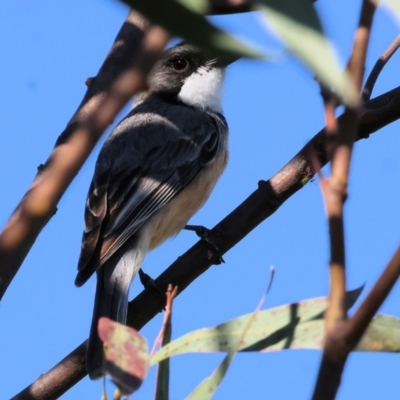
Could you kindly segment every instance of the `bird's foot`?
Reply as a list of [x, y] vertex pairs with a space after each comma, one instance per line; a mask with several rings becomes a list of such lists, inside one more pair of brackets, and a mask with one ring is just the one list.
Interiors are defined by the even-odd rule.
[[147, 274], [140, 268], [139, 271], [139, 278], [141, 283], [145, 289], [155, 290], [162, 298], [165, 298], [165, 294], [160, 290], [156, 283], [154, 279], [152, 278]]
[[209, 229], [203, 226], [199, 225], [187, 225], [183, 228], [186, 230], [194, 231], [197, 235], [199, 237], [209, 245], [213, 251], [215, 258], [214, 264], [218, 265], [225, 262], [221, 254], [219, 249], [215, 244], [213, 241], [212, 236], [213, 238], [213, 232]]

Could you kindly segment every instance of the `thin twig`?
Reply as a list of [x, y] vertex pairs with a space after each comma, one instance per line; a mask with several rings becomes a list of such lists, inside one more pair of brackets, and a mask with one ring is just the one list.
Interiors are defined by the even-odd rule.
[[378, 78], [381, 72], [387, 63], [400, 46], [400, 34], [391, 44], [387, 49], [376, 62], [372, 70], [367, 79], [364, 87], [362, 93], [362, 98], [363, 102], [368, 101], [372, 95], [373, 89]]
[[376, 4], [370, 0], [363, 0], [358, 27], [355, 34], [352, 53], [347, 66], [347, 69], [351, 76], [358, 92], [361, 92], [362, 85], [365, 68], [365, 62], [368, 49], [369, 41], [373, 19], [376, 9]]
[[150, 356], [152, 356], [156, 351], [159, 345], [162, 343], [165, 332], [168, 324], [169, 324], [171, 316], [172, 310], [173, 301], [176, 296], [178, 292], [178, 288], [177, 286], [173, 287], [172, 285], [168, 285], [168, 287], [166, 293], [166, 304], [164, 316], [163, 323], [162, 327], [153, 345], [152, 352], [151, 350]]
[[[347, 120], [346, 128], [338, 131], [337, 140], [332, 159], [331, 178], [322, 187], [329, 223], [330, 245], [331, 250], [330, 273], [331, 280], [330, 301], [326, 314], [327, 336], [335, 329], [336, 322], [346, 318], [345, 297], [346, 288], [345, 265], [345, 248], [343, 214], [343, 207], [346, 199], [352, 150], [353, 145], [358, 128], [358, 120], [355, 110], [346, 109], [344, 116]], [[365, 63], [372, 23], [376, 7], [370, 0], [364, 0], [361, 12], [359, 24], [355, 35], [352, 55], [348, 64], [348, 70], [358, 90], [360, 92], [365, 68]]]
[[376, 283], [356, 312], [353, 317], [348, 320], [346, 326], [346, 331], [347, 343], [354, 348], [358, 343], [369, 324], [376, 313], [390, 292], [400, 275], [400, 246], [397, 250], [380, 277]]
[[[166, 302], [166, 309], [164, 316], [163, 324], [159, 334], [154, 343], [150, 356], [152, 356], [156, 351], [159, 345], [164, 346], [170, 343], [172, 335], [172, 309], [173, 301], [177, 294], [178, 290], [177, 286], [168, 285], [168, 288], [166, 294], [167, 301]], [[168, 400], [169, 398], [170, 363], [170, 359], [168, 358], [158, 363], [154, 400]]]
[[[332, 156], [331, 178], [321, 180], [321, 189], [323, 194], [329, 225], [330, 251], [330, 261], [329, 265], [330, 277], [330, 286], [329, 303], [325, 314], [326, 332], [324, 351], [316, 385], [312, 400], [329, 400], [335, 398], [349, 350], [342, 338], [347, 316], [345, 303], [346, 287], [346, 272], [344, 222], [344, 204], [347, 198], [347, 192], [353, 144], [357, 135], [359, 123], [356, 110], [347, 108], [343, 116], [346, 121], [338, 131], [336, 137], [336, 141]], [[365, 63], [369, 42], [371, 28], [376, 8], [376, 5], [369, 0], [363, 0], [358, 27], [355, 34], [353, 49], [347, 68], [357, 90], [361, 90], [365, 67]]]

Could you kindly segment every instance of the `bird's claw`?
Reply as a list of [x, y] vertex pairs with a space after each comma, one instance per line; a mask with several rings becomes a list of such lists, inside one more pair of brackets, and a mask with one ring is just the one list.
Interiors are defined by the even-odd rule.
[[219, 249], [215, 244], [212, 239], [213, 234], [211, 230], [203, 226], [199, 225], [187, 225], [183, 228], [186, 230], [194, 231], [197, 235], [199, 237], [209, 245], [213, 251], [214, 264], [218, 265], [225, 262], [222, 256]]
[[139, 277], [140, 281], [145, 289], [149, 289], [154, 290], [163, 298], [165, 298], [165, 294], [160, 290], [156, 283], [154, 279], [152, 278], [147, 274], [140, 268], [139, 271]]

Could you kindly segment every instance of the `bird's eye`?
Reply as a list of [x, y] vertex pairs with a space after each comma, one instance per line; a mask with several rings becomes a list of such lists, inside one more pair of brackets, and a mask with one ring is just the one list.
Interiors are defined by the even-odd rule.
[[172, 67], [175, 71], [182, 72], [186, 70], [188, 68], [189, 64], [187, 60], [178, 58], [180, 59], [176, 59], [172, 60], [171, 65], [172, 63]]

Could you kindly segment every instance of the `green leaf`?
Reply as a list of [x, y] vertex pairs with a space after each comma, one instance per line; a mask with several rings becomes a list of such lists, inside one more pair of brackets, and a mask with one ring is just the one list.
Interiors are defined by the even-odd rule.
[[[323, 314], [327, 306], [327, 301], [326, 297], [321, 297], [262, 311], [258, 313], [240, 344], [239, 351], [261, 351], [294, 348], [320, 348], [323, 335]], [[239, 337], [252, 318], [252, 314], [248, 314], [211, 328], [206, 328], [195, 331], [181, 337], [162, 348], [150, 358], [150, 365], [175, 355], [192, 352], [228, 352], [233, 351]], [[346, 297], [348, 310], [354, 304], [363, 289], [358, 289], [348, 292]], [[322, 322], [319, 326], [317, 321]]]
[[359, 103], [359, 96], [349, 76], [346, 72], [341, 70], [334, 56], [334, 53], [330, 44], [323, 32], [320, 20], [313, 6], [309, 0], [260, 0], [259, 8], [262, 12], [269, 24], [292, 53], [296, 56], [309, 68], [316, 74], [318, 80], [328, 87], [332, 89], [337, 95], [341, 97], [344, 103], [353, 107]]
[[146, 340], [134, 329], [118, 323], [102, 316], [98, 323], [98, 332], [100, 339], [104, 342], [105, 358], [105, 372], [110, 375], [113, 380], [123, 394], [130, 394], [134, 392], [139, 388], [147, 374], [149, 363], [148, 349]]
[[214, 372], [210, 376], [205, 379], [191, 392], [187, 398], [189, 400], [210, 400], [223, 379], [228, 370], [235, 355], [239, 349], [241, 344], [245, 338], [250, 328], [253, 323], [266, 299], [267, 294], [271, 285], [273, 276], [273, 272], [272, 270], [271, 280], [267, 290], [261, 299], [255, 311], [250, 316], [248, 320], [241, 330], [237, 337], [232, 340], [231, 347], [226, 356]]
[[390, 9], [392, 9], [394, 12], [398, 22], [400, 21], [400, 0], [373, 0], [376, 5], [378, 6], [383, 4], [384, 5], [388, 5]]
[[357, 347], [356, 350], [360, 351], [387, 352], [400, 352], [400, 319], [386, 315], [378, 315], [372, 321]]
[[[200, 10], [201, 6], [196, 5], [195, 2], [188, 0], [182, 0], [179, 2], [172, 0], [147, 0], [143, 1], [135, 0], [122, 0], [154, 23], [161, 26], [173, 35], [181, 37], [191, 43], [211, 52], [217, 56], [221, 62], [228, 64], [236, 60], [241, 57], [260, 58], [265, 57], [260, 54], [243, 43], [217, 28], [207, 21], [205, 17], [193, 10]], [[191, 4], [190, 8], [185, 6]]]

